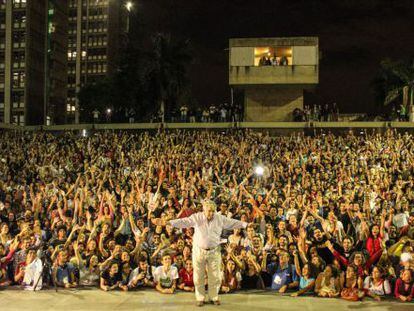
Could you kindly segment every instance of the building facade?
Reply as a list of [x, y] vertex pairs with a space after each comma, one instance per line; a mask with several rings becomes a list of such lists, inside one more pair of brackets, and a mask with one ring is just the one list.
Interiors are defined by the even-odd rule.
[[80, 116], [76, 97], [81, 87], [104, 78], [116, 71], [120, 53], [126, 35], [127, 19], [127, 11], [124, 0], [0, 0], [0, 123], [9, 123], [19, 125], [56, 124], [75, 122]]
[[[65, 51], [66, 43], [64, 38], [66, 33], [65, 24], [65, 0], [0, 0], [0, 122], [23, 125], [45, 124], [47, 116], [47, 108], [50, 101], [62, 102], [64, 98], [66, 85], [62, 81], [61, 73], [66, 74], [66, 55]], [[56, 72], [56, 74], [49, 75], [48, 72]]]
[[229, 85], [241, 101], [244, 109], [244, 121], [291, 121], [293, 111], [298, 108], [303, 109], [303, 91], [314, 88], [319, 83], [319, 45], [317, 37], [295, 37], [291, 38], [263, 38], [229, 39]]
[[116, 72], [120, 54], [126, 34], [126, 28], [127, 24], [125, 2], [121, 0], [120, 1], [106, 0], [69, 0], [69, 36], [67, 56], [68, 63], [67, 99], [66, 104], [67, 122], [70, 123], [74, 122], [78, 124], [80, 111], [77, 98], [77, 94], [81, 88], [87, 84], [96, 82], [107, 77]]

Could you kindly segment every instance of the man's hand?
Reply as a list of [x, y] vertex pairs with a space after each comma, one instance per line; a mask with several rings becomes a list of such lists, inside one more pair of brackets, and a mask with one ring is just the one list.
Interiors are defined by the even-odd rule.
[[136, 278], [137, 281], [143, 280], [145, 278], [146, 274], [145, 272], [142, 272], [138, 274]]

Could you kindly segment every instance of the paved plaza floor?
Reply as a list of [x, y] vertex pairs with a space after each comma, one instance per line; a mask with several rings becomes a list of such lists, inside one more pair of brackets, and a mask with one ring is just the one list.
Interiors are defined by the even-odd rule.
[[96, 310], [175, 310], [179, 311], [194, 310], [223, 310], [248, 311], [259, 310], [263, 311], [272, 310], [313, 310], [317, 311], [328, 310], [332, 311], [349, 310], [371, 310], [414, 311], [414, 303], [399, 303], [391, 300], [376, 302], [368, 298], [362, 302], [349, 302], [339, 299], [325, 299], [310, 297], [300, 297], [294, 298], [269, 292], [244, 292], [221, 296], [222, 306], [206, 305], [202, 307], [196, 307], [193, 294], [180, 292], [174, 295], [163, 295], [150, 290], [131, 292], [105, 292], [95, 289], [88, 290], [62, 290], [57, 292], [50, 290], [35, 292], [12, 290], [0, 290], [0, 310], [73, 310], [85, 310], [89, 311]]

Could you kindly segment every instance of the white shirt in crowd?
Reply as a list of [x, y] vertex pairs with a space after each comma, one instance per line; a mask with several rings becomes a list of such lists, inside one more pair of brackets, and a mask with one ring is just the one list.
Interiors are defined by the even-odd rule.
[[223, 230], [229, 230], [247, 227], [247, 223], [237, 220], [228, 218], [225, 216], [215, 213], [213, 218], [210, 222], [202, 211], [198, 213], [194, 214], [189, 217], [170, 221], [171, 226], [178, 228], [183, 228], [194, 227], [193, 245], [202, 249], [211, 249], [215, 248], [221, 244], [221, 235]]
[[27, 290], [40, 290], [42, 287], [42, 261], [38, 258], [35, 259], [35, 260], [25, 267], [25, 272], [23, 280], [24, 288]]
[[409, 217], [406, 213], [402, 212], [403, 213], [399, 213], [395, 215], [394, 214], [392, 221], [395, 226], [399, 229], [407, 225], [408, 225], [408, 221]]
[[378, 285], [374, 285], [372, 278], [373, 277], [367, 276], [364, 281], [364, 288], [367, 289], [374, 294], [380, 296], [389, 295], [391, 292], [391, 287], [389, 281], [386, 279]]
[[170, 266], [170, 268], [168, 271], [164, 271], [164, 267], [162, 266], [158, 266], [160, 267], [155, 268], [153, 272], [154, 281], [157, 283], [160, 283], [162, 287], [167, 288], [171, 287], [172, 285], [173, 280], [175, 280], [179, 278], [178, 271], [177, 267], [173, 266]]

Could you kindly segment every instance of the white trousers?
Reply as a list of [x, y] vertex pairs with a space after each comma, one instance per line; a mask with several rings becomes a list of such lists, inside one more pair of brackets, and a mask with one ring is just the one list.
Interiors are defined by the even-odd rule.
[[208, 292], [209, 300], [214, 301], [218, 301], [218, 295], [221, 284], [221, 257], [220, 246], [212, 250], [208, 251], [201, 249], [194, 245], [193, 250], [192, 258], [193, 262], [193, 276], [195, 288], [195, 295], [197, 301], [206, 301], [205, 278], [207, 271], [208, 285]]

